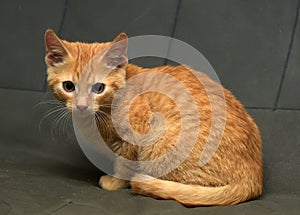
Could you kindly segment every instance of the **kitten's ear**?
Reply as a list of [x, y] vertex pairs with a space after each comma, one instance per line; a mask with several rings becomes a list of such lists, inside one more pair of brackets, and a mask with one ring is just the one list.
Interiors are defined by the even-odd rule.
[[114, 68], [122, 68], [126, 66], [128, 62], [127, 52], [128, 46], [128, 38], [126, 34], [125, 33], [121, 33], [113, 40], [111, 44], [106, 51], [102, 59], [106, 65], [106, 66]]
[[45, 38], [46, 54], [45, 59], [46, 63], [50, 66], [55, 66], [59, 64], [64, 63], [65, 58], [67, 57], [69, 53], [67, 50], [67, 49], [61, 40], [54, 32], [52, 29], [48, 29], [45, 31], [45, 35], [44, 40]]

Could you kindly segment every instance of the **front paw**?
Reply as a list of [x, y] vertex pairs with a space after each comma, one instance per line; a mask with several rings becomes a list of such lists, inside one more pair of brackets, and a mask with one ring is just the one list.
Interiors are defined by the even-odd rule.
[[129, 186], [129, 182], [125, 180], [117, 178], [114, 177], [109, 175], [105, 175], [105, 176], [100, 177], [99, 184], [99, 186], [106, 190], [111, 190], [109, 191], [117, 190], [125, 188]]

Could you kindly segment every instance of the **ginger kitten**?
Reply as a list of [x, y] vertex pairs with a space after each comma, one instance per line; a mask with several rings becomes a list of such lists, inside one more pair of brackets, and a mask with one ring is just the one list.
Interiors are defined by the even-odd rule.
[[[98, 182], [101, 187], [108, 190], [116, 190], [131, 186], [132, 192], [161, 199], [173, 199], [187, 206], [216, 205], [228, 205], [235, 204], [255, 198], [261, 195], [263, 182], [262, 163], [262, 145], [259, 131], [254, 121], [247, 113], [239, 101], [227, 90], [204, 74], [198, 72], [201, 82], [197, 80], [189, 68], [185, 66], [164, 66], [153, 68], [142, 68], [128, 63], [126, 58], [127, 46], [127, 36], [123, 32], [111, 42], [103, 43], [95, 43], [69, 42], [61, 39], [49, 28], [45, 33], [46, 54], [45, 59], [48, 70], [48, 84], [57, 99], [64, 102], [69, 111], [92, 112], [96, 115], [103, 112], [106, 117], [106, 123], [98, 119], [98, 128], [110, 148], [121, 156], [133, 161], [147, 161], [157, 159], [170, 151], [174, 147], [183, 126], [180, 111], [192, 109], [191, 105], [182, 92], [178, 92], [179, 106], [171, 98], [158, 92], [150, 91], [137, 97], [130, 103], [129, 114], [129, 120], [132, 127], [138, 134], [146, 134], [154, 124], [151, 124], [151, 116], [158, 112], [165, 116], [165, 130], [162, 137], [158, 138], [151, 137], [154, 142], [150, 145], [135, 145], [121, 138], [116, 131], [111, 119], [112, 112], [111, 107], [115, 93], [122, 89], [126, 90], [128, 79], [140, 74], [150, 75], [157, 71], [157, 77], [162, 74], [167, 74], [179, 80], [188, 91], [195, 102], [198, 115], [187, 115], [188, 123], [187, 127], [190, 132], [196, 132], [195, 145], [191, 147], [188, 143], [182, 145], [180, 150], [189, 147], [190, 152], [183, 162], [166, 174], [157, 176], [151, 172], [163, 172], [163, 168], [167, 165], [177, 161], [173, 156], [152, 167], [137, 166], [132, 168], [136, 172], [129, 172], [131, 180], [125, 180], [110, 175], [102, 176]], [[226, 122], [224, 132], [216, 152], [205, 165], [200, 165], [199, 160], [209, 138], [210, 132], [220, 133], [218, 126], [212, 126], [212, 106], [208, 93], [215, 95], [219, 87], [225, 95], [226, 109], [225, 117], [220, 116], [217, 120]], [[79, 80], [85, 68], [98, 53], [104, 53], [101, 61], [105, 66], [110, 65], [111, 71], [104, 80], [93, 77], [93, 83], [84, 87]], [[127, 171], [126, 167], [120, 163], [116, 163], [115, 176]], [[117, 115], [119, 121], [125, 120], [125, 116], [121, 114]], [[217, 104], [216, 113], [223, 112]], [[143, 168], [148, 168], [148, 175], [144, 174]], [[99, 66], [98, 73], [104, 72], [103, 68]], [[218, 96], [213, 98], [218, 105]], [[121, 41], [121, 45], [110, 48]], [[196, 124], [199, 120], [199, 126], [196, 130]], [[160, 129], [160, 125], [153, 129]], [[206, 84], [205, 88], [202, 82]]]

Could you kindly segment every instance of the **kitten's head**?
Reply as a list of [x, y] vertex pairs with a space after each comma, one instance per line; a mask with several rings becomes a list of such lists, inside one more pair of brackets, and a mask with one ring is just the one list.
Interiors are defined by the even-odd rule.
[[45, 59], [47, 66], [48, 80], [48, 84], [57, 99], [65, 103], [66, 107], [70, 110], [77, 110], [82, 111], [89, 110], [94, 112], [98, 111], [100, 107], [111, 104], [114, 93], [125, 84], [126, 77], [127, 55], [127, 37], [125, 33], [118, 35], [112, 42], [102, 43], [92, 43], [70, 42], [60, 39], [52, 30], [48, 29], [45, 33], [46, 54]]

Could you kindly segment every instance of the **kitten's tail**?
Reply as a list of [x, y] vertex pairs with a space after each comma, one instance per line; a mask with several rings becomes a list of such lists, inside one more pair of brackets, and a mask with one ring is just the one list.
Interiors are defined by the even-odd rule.
[[181, 203], [186, 206], [230, 205], [236, 204], [250, 199], [255, 198], [261, 195], [262, 191], [262, 186], [260, 182], [254, 183], [243, 183], [242, 179], [238, 184], [228, 185], [217, 187], [208, 187], [197, 185], [189, 185], [176, 182], [152, 178], [153, 177], [142, 175], [138, 175], [133, 178], [131, 185], [133, 193], [135, 193], [150, 196], [161, 199], [173, 199]]

